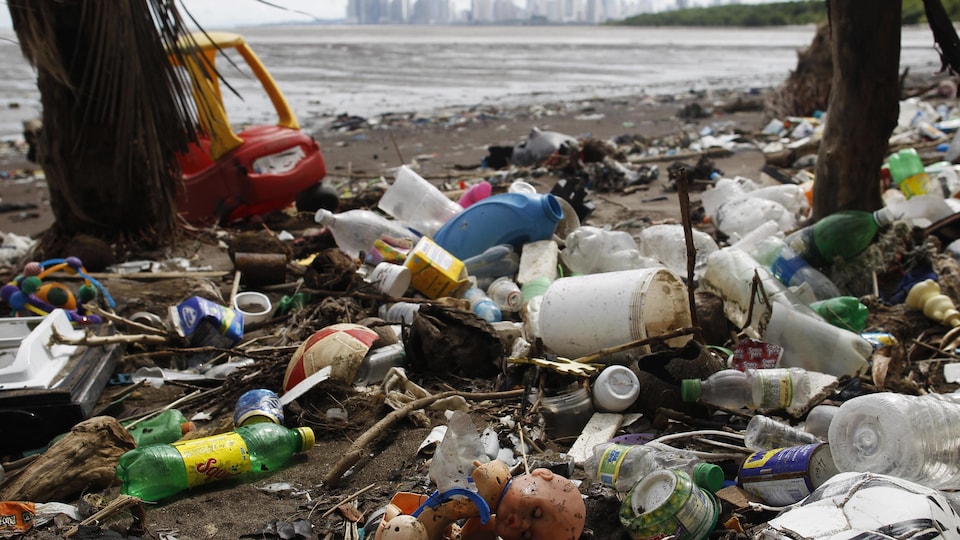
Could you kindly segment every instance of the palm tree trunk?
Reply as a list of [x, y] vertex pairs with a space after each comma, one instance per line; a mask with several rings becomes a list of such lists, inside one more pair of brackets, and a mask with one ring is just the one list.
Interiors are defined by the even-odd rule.
[[176, 184], [181, 175], [174, 156], [194, 136], [191, 119], [193, 109], [189, 90], [170, 65], [165, 47], [187, 33], [173, 3], [162, 0], [90, 1], [76, 0], [8, 0], [8, 5], [24, 56], [37, 68], [44, 126], [37, 157], [44, 170], [50, 190], [52, 210], [56, 220], [41, 244], [41, 251], [50, 251], [49, 256], [66, 256], [64, 241], [81, 232], [119, 244], [118, 249], [155, 247], [172, 243], [177, 230]]

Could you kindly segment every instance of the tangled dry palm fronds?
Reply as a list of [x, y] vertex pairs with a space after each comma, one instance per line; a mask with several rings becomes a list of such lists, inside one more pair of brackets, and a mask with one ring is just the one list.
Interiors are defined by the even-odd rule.
[[809, 116], [817, 110], [825, 111], [828, 105], [833, 73], [833, 63], [830, 42], [830, 30], [828, 25], [825, 23], [818, 26], [815, 36], [809, 47], [798, 52], [798, 60], [796, 69], [792, 71], [784, 83], [769, 96], [765, 108], [765, 114], [768, 118], [785, 118], [791, 116]]
[[190, 32], [173, 0], [142, 0], [126, 2], [85, 2], [81, 0], [9, 0], [8, 5], [23, 54], [36, 67], [46, 129], [42, 135], [40, 160], [50, 184], [52, 205], [61, 237], [80, 231], [104, 237], [161, 241], [171, 238], [176, 228], [176, 183], [180, 176], [175, 154], [196, 139], [195, 125], [196, 111], [188, 77], [171, 65], [167, 54], [182, 55], [176, 44], [190, 38]]

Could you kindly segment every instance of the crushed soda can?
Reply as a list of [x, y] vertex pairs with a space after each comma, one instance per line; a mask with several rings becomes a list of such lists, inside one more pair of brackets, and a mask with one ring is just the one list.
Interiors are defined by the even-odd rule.
[[259, 423], [272, 423], [283, 425], [284, 421], [284, 414], [283, 407], [278, 395], [269, 389], [254, 389], [246, 392], [240, 396], [235, 407], [234, 422], [235, 427]]
[[175, 330], [181, 337], [188, 338], [192, 346], [204, 346], [228, 348], [239, 342], [243, 335], [243, 315], [234, 310], [198, 296], [194, 296], [177, 305], [169, 307], [169, 316]]

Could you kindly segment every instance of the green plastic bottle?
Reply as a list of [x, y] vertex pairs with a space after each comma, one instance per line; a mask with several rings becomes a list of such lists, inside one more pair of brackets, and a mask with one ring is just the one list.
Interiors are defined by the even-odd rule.
[[232, 432], [169, 444], [158, 444], [141, 447], [127, 452], [120, 457], [116, 476], [122, 481], [121, 493], [137, 497], [145, 501], [157, 501], [194, 487], [212, 482], [249, 474], [276, 470], [286, 463], [292, 455], [312, 448], [315, 440], [313, 431], [306, 427], [291, 429], [272, 423], [257, 423], [237, 428]]
[[868, 308], [855, 297], [849, 296], [839, 296], [837, 297], [811, 303], [810, 307], [832, 325], [861, 334], [865, 328], [869, 312]]
[[178, 409], [169, 409], [152, 418], [139, 422], [127, 429], [134, 438], [138, 447], [154, 444], [172, 443], [180, 439], [184, 434], [195, 430], [195, 425], [186, 419]]
[[825, 217], [814, 224], [797, 230], [785, 238], [785, 243], [797, 254], [814, 267], [824, 267], [836, 258], [848, 259], [860, 253], [870, 245], [881, 225], [888, 225], [889, 221], [884, 213], [853, 210], [843, 210]]

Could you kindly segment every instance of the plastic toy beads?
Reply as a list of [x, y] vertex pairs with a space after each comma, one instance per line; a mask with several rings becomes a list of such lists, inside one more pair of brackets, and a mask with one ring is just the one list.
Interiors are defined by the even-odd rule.
[[[58, 308], [63, 309], [74, 324], [99, 324], [103, 322], [100, 316], [88, 312], [84, 305], [100, 296], [110, 309], [117, 305], [102, 284], [88, 275], [79, 258], [75, 257], [68, 257], [26, 264], [22, 273], [17, 276], [9, 283], [0, 287], [0, 298], [4, 301], [15, 311], [27, 311], [43, 316]], [[57, 271], [72, 275], [79, 275], [84, 278], [84, 283], [75, 294], [61, 282], [43, 281]]]

